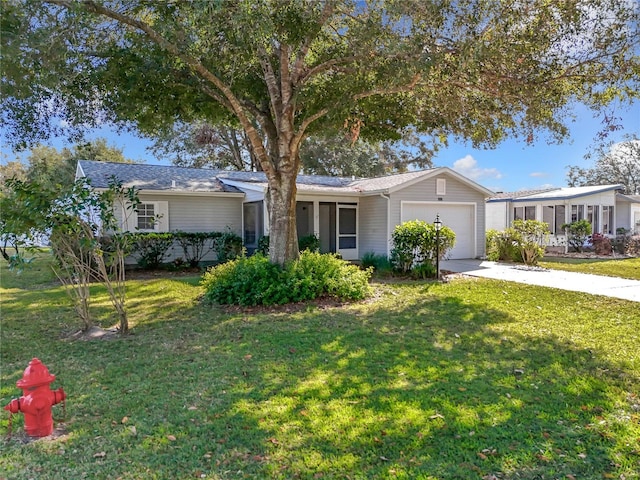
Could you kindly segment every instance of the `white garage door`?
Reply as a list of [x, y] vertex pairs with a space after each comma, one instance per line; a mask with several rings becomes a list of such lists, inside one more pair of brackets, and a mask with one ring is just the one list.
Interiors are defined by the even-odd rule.
[[429, 223], [433, 223], [438, 213], [443, 224], [452, 229], [456, 235], [456, 242], [454, 247], [449, 253], [447, 257], [451, 259], [466, 259], [475, 257], [475, 230], [474, 205], [444, 204], [431, 204], [416, 202], [403, 202], [401, 209], [401, 221], [422, 220]]

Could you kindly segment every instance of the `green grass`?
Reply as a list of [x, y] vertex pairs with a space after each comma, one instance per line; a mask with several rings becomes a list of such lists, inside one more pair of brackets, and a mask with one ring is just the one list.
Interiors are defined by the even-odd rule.
[[[1, 404], [20, 394], [15, 385], [32, 356], [40, 357], [68, 393], [63, 436], [22, 444], [17, 438], [0, 440], [0, 478], [82, 478], [163, 479], [186, 478], [342, 478], [473, 479], [492, 478], [637, 478], [640, 467], [640, 315], [638, 303], [489, 280], [457, 280], [448, 284], [413, 283], [377, 284], [376, 299], [342, 307], [310, 307], [286, 311], [228, 311], [200, 303], [199, 277], [129, 281], [129, 309], [133, 333], [125, 338], [96, 341], [70, 341], [64, 337], [78, 326], [61, 286], [25, 287], [2, 271]], [[96, 286], [97, 320], [105, 327], [115, 322], [105, 294]], [[14, 434], [22, 430], [22, 415], [14, 415]], [[0, 420], [0, 436], [7, 433], [7, 414]], [[62, 416], [61, 406], [55, 406], [55, 418]]]
[[552, 269], [617, 277], [640, 280], [640, 258], [634, 258], [614, 260], [590, 259], [569, 258], [555, 257], [544, 257], [543, 261], [538, 264], [542, 267]]

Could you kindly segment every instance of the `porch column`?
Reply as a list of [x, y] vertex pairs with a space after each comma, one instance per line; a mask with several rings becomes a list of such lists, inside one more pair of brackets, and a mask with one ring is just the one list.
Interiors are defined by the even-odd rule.
[[313, 231], [315, 236], [319, 238], [320, 232], [320, 218], [319, 203], [321, 203], [317, 200], [313, 200]]

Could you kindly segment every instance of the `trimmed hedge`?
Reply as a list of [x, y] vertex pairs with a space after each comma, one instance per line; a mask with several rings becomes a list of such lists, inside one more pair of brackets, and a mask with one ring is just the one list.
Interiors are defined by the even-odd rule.
[[270, 263], [267, 257], [259, 252], [251, 257], [242, 257], [210, 268], [203, 277], [202, 284], [205, 288], [205, 298], [214, 303], [248, 306], [261, 305], [276, 305], [311, 300], [325, 296], [346, 300], [357, 300], [367, 297], [372, 292], [369, 284], [371, 269], [362, 270], [356, 266], [342, 260], [331, 254], [321, 254], [307, 250], [302, 253], [299, 259], [290, 263], [284, 268]]
[[129, 255], [137, 255], [137, 262], [139, 266], [149, 269], [157, 269], [164, 263], [170, 249], [178, 246], [182, 251], [183, 257], [179, 259], [181, 263], [185, 263], [192, 267], [197, 267], [204, 257], [212, 251], [216, 254], [217, 263], [223, 263], [229, 260], [234, 259], [243, 254], [242, 238], [231, 231], [219, 232], [193, 232], [175, 231], [173, 232], [129, 232], [116, 235], [112, 238], [118, 237], [125, 240], [130, 247]]

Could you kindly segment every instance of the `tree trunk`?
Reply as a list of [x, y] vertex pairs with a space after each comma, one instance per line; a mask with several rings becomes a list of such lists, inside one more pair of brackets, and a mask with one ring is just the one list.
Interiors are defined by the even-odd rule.
[[269, 178], [269, 187], [266, 195], [269, 214], [270, 231], [269, 236], [269, 258], [272, 263], [284, 266], [287, 262], [297, 259], [299, 255], [295, 213], [296, 209], [296, 171], [288, 172], [280, 172], [276, 175], [277, 179]]

